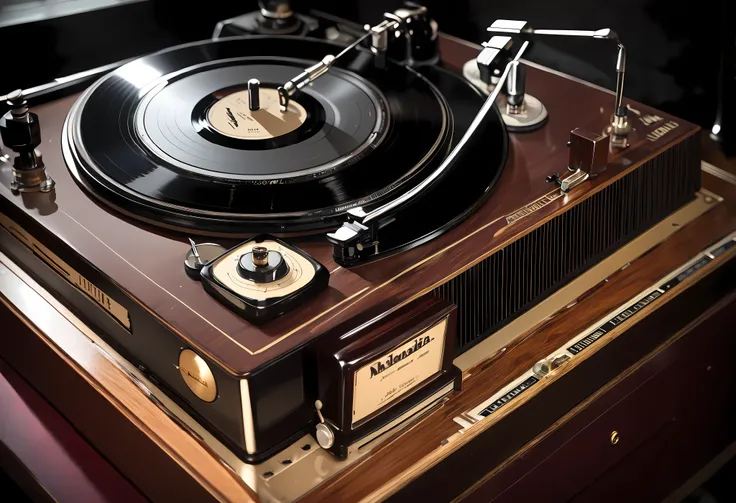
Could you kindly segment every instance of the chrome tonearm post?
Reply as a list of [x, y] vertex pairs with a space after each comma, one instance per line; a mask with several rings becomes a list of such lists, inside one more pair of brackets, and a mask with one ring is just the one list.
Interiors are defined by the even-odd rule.
[[337, 263], [346, 266], [356, 265], [361, 261], [378, 254], [379, 241], [379, 230], [395, 220], [395, 211], [411, 203], [427, 189], [449, 172], [462, 157], [461, 154], [468, 143], [478, 132], [482, 123], [492, 109], [514, 65], [519, 64], [519, 60], [530, 43], [525, 41], [513, 59], [507, 65], [492, 93], [487, 98], [465, 133], [443, 161], [430, 175], [414, 187], [397, 198], [379, 207], [367, 212], [360, 206], [347, 211], [348, 221], [334, 232], [327, 234], [328, 241], [333, 244], [333, 256]]
[[617, 45], [617, 52], [616, 70], [617, 74], [615, 95], [614, 114], [611, 123], [611, 131], [615, 137], [625, 137], [631, 131], [631, 126], [628, 120], [628, 109], [623, 103], [623, 94], [626, 65], [626, 51], [617, 34], [612, 30], [607, 28], [596, 30], [564, 30], [534, 29], [524, 20], [497, 20], [486, 30], [492, 33], [503, 34], [516, 34], [526, 37], [531, 35], [576, 37], [611, 40]]
[[[335, 56], [333, 55], [327, 55], [318, 63], [309, 67], [292, 79], [277, 88], [281, 112], [286, 112], [290, 99], [296, 92], [325, 74], [334, 63], [337, 60], [347, 53], [351, 51], [369, 37], [372, 37], [372, 49], [377, 58], [384, 57], [382, 65], [385, 64], [385, 47], [387, 44], [387, 30], [399, 27], [399, 22], [394, 20], [386, 19], [374, 27], [366, 26], [366, 33], [361, 36]], [[383, 42], [383, 50], [375, 50], [376, 44], [381, 44]]]

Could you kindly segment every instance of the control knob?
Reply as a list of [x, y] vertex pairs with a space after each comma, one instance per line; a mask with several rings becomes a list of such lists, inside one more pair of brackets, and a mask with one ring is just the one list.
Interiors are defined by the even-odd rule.
[[11, 110], [0, 118], [0, 135], [5, 145], [18, 154], [14, 159], [13, 168], [14, 179], [11, 186], [12, 191], [22, 192], [51, 191], [54, 185], [54, 180], [47, 175], [41, 154], [36, 148], [41, 144], [41, 130], [38, 116], [31, 112], [21, 90], [16, 90], [5, 97]]
[[255, 246], [251, 250], [240, 257], [237, 266], [237, 271], [240, 276], [256, 283], [270, 283], [278, 280], [286, 275], [289, 271], [289, 267], [281, 253], [274, 250], [270, 250], [263, 246]]
[[389, 51], [389, 56], [393, 59], [404, 62], [410, 66], [436, 63], [439, 57], [438, 46], [438, 23], [430, 17], [427, 8], [417, 3], [406, 1], [403, 8], [398, 9], [392, 14], [388, 14], [387, 18], [399, 22], [398, 32], [403, 35], [390, 44]]

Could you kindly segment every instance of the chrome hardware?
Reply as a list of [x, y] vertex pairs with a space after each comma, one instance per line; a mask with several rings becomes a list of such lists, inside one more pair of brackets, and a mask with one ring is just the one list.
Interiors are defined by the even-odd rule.
[[568, 144], [570, 149], [568, 165], [568, 171], [573, 173], [569, 176], [560, 180], [560, 189], [564, 194], [592, 176], [596, 176], [606, 169], [610, 142], [609, 136], [586, 132], [577, 128], [571, 132]]
[[[525, 38], [531, 35], [564, 36], [611, 40], [617, 45], [617, 51], [616, 73], [617, 73], [614, 112], [610, 125], [611, 133], [617, 137], [624, 137], [631, 131], [631, 125], [628, 119], [628, 109], [623, 104], [623, 95], [626, 65], [626, 51], [617, 34], [612, 30], [607, 28], [596, 30], [562, 30], [534, 29], [526, 21], [518, 20], [505, 20], [501, 19], [494, 22], [487, 30], [492, 33], [505, 34], [518, 34]], [[615, 138], [614, 145], [620, 147], [625, 147], [629, 143]]]
[[570, 356], [566, 354], [562, 353], [543, 359], [533, 365], [532, 372], [538, 377], [544, 377], [554, 370], [558, 368], [571, 359]]
[[190, 238], [189, 239], [189, 240], [191, 248], [191, 252], [195, 258], [198, 265], [199, 264], [203, 264], [201, 257], [198, 252], [196, 243]]
[[330, 66], [335, 61], [336, 57], [332, 55], [327, 55], [318, 63], [309, 67], [292, 79], [288, 81], [282, 86], [278, 87], [280, 110], [286, 113], [290, 99], [296, 92], [312, 82], [328, 71]]
[[249, 109], [252, 111], [256, 111], [260, 109], [260, 81], [256, 79], [250, 79], [247, 83], [248, 96], [249, 104]]
[[511, 69], [506, 84], [506, 90], [507, 106], [506, 110], [507, 114], [514, 115], [521, 113], [523, 111], [525, 90], [525, 85], [526, 75], [525, 66], [521, 65], [519, 61], [511, 61]]
[[488, 41], [482, 44], [484, 48], [477, 57], [476, 61], [480, 74], [480, 79], [487, 84], [496, 84], [501, 72], [500, 68], [506, 65], [510, 56], [512, 41], [511, 37], [505, 36], [494, 36]]
[[534, 364], [533, 369], [532, 368], [533, 373], [539, 377], [543, 377], [549, 374], [551, 370], [550, 363], [545, 359]]
[[41, 130], [38, 116], [30, 111], [23, 91], [19, 89], [4, 97], [11, 110], [0, 118], [0, 134], [5, 145], [18, 154], [15, 158], [12, 166], [13, 178], [10, 189], [14, 192], [50, 192], [54, 187], [55, 183], [53, 179], [47, 175], [41, 153], [36, 149], [41, 143]]
[[295, 93], [321, 76], [325, 74], [333, 63], [345, 54], [351, 51], [371, 35], [370, 31], [357, 39], [335, 56], [331, 55], [327, 55], [318, 63], [309, 67], [292, 79], [288, 81], [282, 86], [278, 87], [280, 110], [286, 113], [290, 99]]
[[[423, 180], [399, 197], [367, 213], [360, 207], [350, 209], [347, 213], [348, 221], [334, 232], [327, 234], [328, 241], [333, 244], [333, 258], [343, 266], [355, 265], [365, 258], [378, 254], [378, 248], [380, 241], [378, 234], [379, 230], [395, 220], [394, 212], [403, 206], [408, 204], [425, 190], [436, 182], [449, 171], [460, 158], [465, 145], [475, 134], [482, 122], [493, 108], [511, 69], [509, 62], [500, 78], [498, 84], [486, 100], [466, 131], [439, 166]], [[529, 42], [524, 42], [513, 60], [518, 61], [528, 46]]]
[[290, 2], [287, 0], [258, 0], [258, 3], [261, 15], [270, 19], [282, 19], [280, 20], [291, 18], [294, 14], [290, 6]]
[[[385, 19], [380, 23], [372, 27], [367, 28], [371, 35], [371, 51], [374, 56], [374, 63], [377, 68], [381, 69], [385, 68], [386, 60], [386, 53], [388, 49], [388, 34], [390, 30], [397, 29], [400, 24], [400, 20], [394, 19]], [[390, 16], [390, 14], [386, 14], [386, 16]]]
[[315, 406], [320, 422], [316, 427], [315, 436], [318, 443], [323, 449], [328, 449], [334, 445], [335, 439], [334, 433], [326, 423], [322, 414], [321, 411], [323, 405], [321, 400], [315, 401]]
[[[526, 67], [521, 61], [517, 61], [512, 67], [504, 91], [504, 95], [499, 97], [498, 106], [508, 130], [513, 133], [528, 132], [536, 130], [545, 124], [548, 118], [548, 111], [542, 102], [537, 98], [525, 93]], [[488, 95], [498, 83], [500, 72], [509, 61], [513, 42], [511, 37], [503, 35], [492, 36], [489, 42], [483, 43], [484, 48], [475, 60], [469, 60], [463, 67], [463, 75], [467, 79], [482, 92]]]

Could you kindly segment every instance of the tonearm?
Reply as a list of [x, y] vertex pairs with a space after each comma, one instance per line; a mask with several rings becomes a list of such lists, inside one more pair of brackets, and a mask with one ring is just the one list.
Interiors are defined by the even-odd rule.
[[[614, 137], [614, 146], [626, 146], [625, 137], [631, 131], [631, 126], [628, 120], [628, 109], [623, 103], [623, 93], [626, 68], [626, 52], [625, 48], [614, 31], [607, 28], [596, 30], [571, 30], [537, 29], [532, 28], [525, 20], [502, 20], [496, 21], [486, 30], [491, 33], [502, 34], [517, 34], [526, 40], [534, 36], [554, 36], [577, 37], [610, 40], [616, 44], [617, 48], [616, 75], [617, 74], [613, 117], [611, 123], [611, 132]], [[617, 136], [620, 141], [615, 142]]]
[[[436, 57], [436, 47], [437, 25], [434, 21], [428, 18], [426, 7], [407, 1], [404, 7], [393, 12], [384, 13], [383, 20], [374, 26], [367, 24], [363, 27], [364, 33], [336, 55], [326, 55], [317, 63], [305, 69], [295, 77], [278, 87], [280, 107], [282, 112], [286, 112], [291, 98], [300, 90], [325, 74], [338, 59], [356, 48], [370, 37], [370, 47], [375, 66], [381, 69], [385, 67], [388, 56], [390, 41], [394, 41], [392, 47], [399, 50], [400, 57], [391, 56], [391, 60], [399, 60], [410, 66], [419, 65], [434, 61]], [[403, 44], [403, 48], [397, 47], [396, 43]], [[422, 30], [420, 26], [426, 26], [426, 31]], [[394, 34], [389, 39], [389, 33]]]
[[361, 206], [348, 210], [348, 221], [334, 232], [327, 234], [327, 238], [333, 245], [333, 256], [336, 262], [345, 266], [352, 266], [376, 256], [379, 252], [380, 237], [379, 232], [382, 228], [394, 221], [396, 212], [416, 200], [423, 192], [443, 178], [457, 163], [465, 159], [465, 146], [478, 132], [482, 123], [486, 119], [493, 107], [513, 66], [517, 65], [529, 43], [525, 41], [512, 60], [507, 63], [498, 84], [485, 101], [466, 132], [439, 166], [427, 177], [411, 189], [392, 201], [366, 212]]

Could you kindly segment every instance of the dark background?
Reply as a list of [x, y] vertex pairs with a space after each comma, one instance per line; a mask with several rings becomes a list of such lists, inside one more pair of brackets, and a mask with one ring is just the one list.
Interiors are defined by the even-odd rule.
[[[609, 27], [617, 32], [628, 50], [627, 96], [696, 123], [710, 130], [715, 120], [719, 103], [719, 81], [727, 101], [734, 92], [733, 55], [736, 42], [734, 0], [706, 0], [677, 2], [664, 0], [426, 0], [426, 4], [444, 32], [476, 42], [487, 40], [484, 28], [497, 18], [526, 19], [535, 27], [593, 29]], [[0, 46], [4, 70], [0, 76], [0, 92], [39, 84], [57, 77], [133, 56], [141, 55], [170, 45], [209, 37], [217, 21], [256, 9], [256, 1], [209, 0], [205, 2], [186, 2], [179, 0], [140, 1], [75, 15], [0, 28]], [[615, 51], [610, 42], [576, 39], [546, 38], [535, 43], [527, 55], [528, 59], [610, 88], [614, 86]], [[400, 0], [314, 1], [293, 1], [294, 10], [321, 9], [361, 23], [378, 21], [384, 11], [393, 10], [401, 5]], [[0, 0], [0, 26], [10, 11], [7, 3], [22, 4], [24, 0]], [[731, 58], [726, 79], [719, 79], [723, 52]]]

